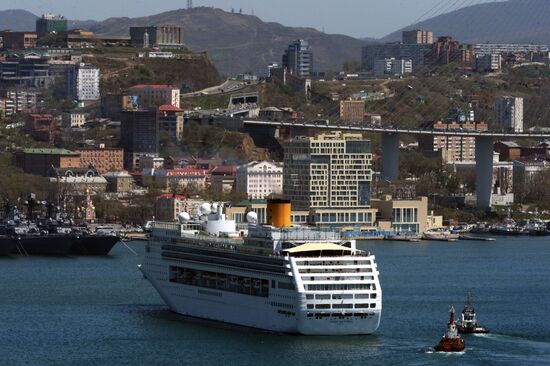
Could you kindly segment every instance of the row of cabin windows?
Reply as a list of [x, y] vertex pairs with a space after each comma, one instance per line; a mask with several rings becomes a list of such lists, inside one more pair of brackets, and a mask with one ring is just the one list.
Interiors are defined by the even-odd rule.
[[309, 284], [305, 286], [307, 291], [336, 291], [357, 290], [376, 290], [376, 284], [366, 284], [360, 283], [358, 284]]
[[372, 261], [368, 260], [364, 260], [360, 261], [356, 260], [344, 261], [304, 261], [299, 260], [295, 263], [301, 266], [322, 266], [343, 265], [370, 265]]
[[306, 297], [307, 300], [314, 300], [312, 299], [321, 300], [330, 300], [331, 298], [335, 300], [348, 299], [374, 299], [378, 298], [376, 293], [371, 293], [369, 294], [336, 294], [332, 295], [328, 294], [307, 294]]
[[359, 273], [363, 272], [364, 273], [371, 272], [374, 270], [371, 268], [362, 268], [356, 267], [358, 268], [323, 268], [317, 269], [315, 268], [311, 269], [309, 268], [305, 269], [301, 269], [300, 272], [301, 274], [312, 273], [322, 273], [320, 274], [327, 273]]
[[338, 309], [360, 309], [375, 308], [377, 304], [373, 303], [360, 303], [356, 304], [314, 304], [308, 304], [307, 307], [308, 310], [315, 309], [321, 310]]
[[170, 266], [170, 282], [225, 291], [260, 297], [269, 297], [269, 280], [240, 276], [208, 271], [204, 271], [174, 266]]

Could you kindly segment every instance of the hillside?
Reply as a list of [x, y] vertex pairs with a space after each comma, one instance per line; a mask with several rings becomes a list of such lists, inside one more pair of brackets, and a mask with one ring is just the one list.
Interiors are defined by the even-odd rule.
[[[363, 41], [344, 35], [329, 35], [311, 28], [294, 28], [271, 22], [264, 22], [256, 16], [225, 12], [224, 10], [205, 7], [200, 7], [187, 10], [181, 9], [139, 18], [110, 18], [103, 21], [70, 21], [70, 27], [90, 30], [98, 34], [119, 35], [127, 35], [129, 27], [156, 24], [179, 24], [183, 26], [185, 43], [192, 51], [206, 51], [222, 74], [234, 74], [249, 71], [255, 71], [260, 67], [272, 62], [281, 62], [282, 53], [290, 42], [297, 39], [306, 39], [312, 44], [315, 56], [315, 68], [319, 70], [340, 70], [344, 61], [360, 60], [360, 51]], [[0, 11], [0, 28], [6, 28], [8, 24], [13, 30], [34, 30], [36, 16], [28, 12], [16, 10]]]
[[418, 28], [432, 30], [435, 36], [448, 35], [463, 42], [478, 43], [486, 42], [497, 43], [501, 42], [512, 43], [537, 43], [546, 44], [550, 38], [550, 1], [544, 0], [511, 0], [503, 2], [491, 2], [467, 7], [431, 18], [414, 25], [401, 29], [382, 38], [381, 41], [388, 42], [401, 40], [401, 31]]
[[0, 11], [0, 30], [9, 29], [16, 31], [24, 31], [35, 30], [37, 16], [25, 10], [19, 9], [12, 9], [10, 10], [6, 10]]
[[261, 66], [273, 62], [280, 62], [284, 50], [291, 41], [298, 39], [308, 39], [314, 48], [315, 66], [317, 70], [339, 70], [344, 62], [348, 60], [358, 60], [360, 56], [360, 49], [363, 44], [361, 40], [342, 35], [328, 35], [311, 28], [294, 28], [271, 22], [264, 22], [256, 16], [225, 12], [224, 10], [205, 7], [199, 7], [188, 10], [180, 9], [142, 18], [111, 18], [101, 22], [92, 23], [88, 21], [78, 25], [100, 34], [108, 34], [117, 35], [128, 34], [128, 27], [151, 24], [181, 24], [184, 28], [184, 39], [189, 48], [194, 51], [207, 51], [209, 55], [221, 73], [232, 74], [248, 71], [255, 71]]
[[136, 84], [167, 84], [179, 86], [186, 84], [192, 90], [198, 90], [209, 87], [218, 83], [220, 78], [217, 69], [208, 58], [201, 55], [196, 55], [187, 59], [139, 59], [116, 57], [110, 57], [109, 53], [108, 55], [98, 53], [91, 55], [84, 56], [84, 62], [100, 67], [102, 74], [102, 80], [101, 87], [103, 93], [111, 92], [116, 93], [129, 87]]

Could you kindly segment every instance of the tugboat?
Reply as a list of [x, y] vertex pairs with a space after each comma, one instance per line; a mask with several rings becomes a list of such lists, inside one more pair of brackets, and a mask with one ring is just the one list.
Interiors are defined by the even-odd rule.
[[475, 310], [473, 306], [471, 306], [471, 294], [468, 290], [467, 298], [467, 302], [462, 312], [461, 319], [459, 323], [458, 328], [459, 333], [466, 334], [482, 334], [489, 333], [489, 329], [479, 326], [477, 322]]
[[450, 317], [446, 332], [438, 344], [433, 348], [437, 352], [462, 352], [465, 348], [465, 344], [463, 340], [458, 333], [457, 327], [454, 320], [454, 308], [451, 304]]

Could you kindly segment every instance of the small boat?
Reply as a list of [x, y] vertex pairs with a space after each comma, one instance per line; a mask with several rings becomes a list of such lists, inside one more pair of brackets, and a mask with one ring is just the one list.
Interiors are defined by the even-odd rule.
[[444, 241], [457, 241], [459, 238], [459, 234], [453, 233], [449, 230], [443, 229], [433, 229], [425, 231], [422, 238], [425, 240]]
[[528, 234], [524, 227], [517, 224], [516, 221], [509, 217], [504, 219], [501, 223], [496, 225], [491, 228], [490, 233], [498, 235], [508, 235], [512, 236], [523, 235]]
[[475, 310], [471, 303], [471, 293], [472, 292], [468, 291], [467, 298], [467, 302], [462, 312], [461, 317], [461, 321], [459, 322], [458, 329], [459, 333], [466, 334], [482, 334], [489, 333], [489, 329], [479, 326], [477, 322]]
[[496, 239], [492, 237], [482, 236], [478, 236], [466, 234], [460, 234], [460, 240], [479, 241], [496, 241]]
[[459, 335], [457, 327], [454, 320], [454, 308], [451, 304], [450, 317], [446, 332], [439, 342], [433, 349], [437, 352], [462, 352], [465, 348], [465, 343], [463, 339]]

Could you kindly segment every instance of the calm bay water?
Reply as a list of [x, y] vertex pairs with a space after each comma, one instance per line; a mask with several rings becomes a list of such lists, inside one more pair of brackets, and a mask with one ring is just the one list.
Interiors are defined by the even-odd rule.
[[[550, 238], [499, 238], [497, 242], [416, 243], [364, 242], [360, 248], [376, 253], [383, 290], [383, 313], [381, 326], [375, 336], [311, 337], [273, 334], [188, 320], [171, 313], [135, 266], [142, 261], [143, 243], [130, 243], [137, 256], [119, 243], [108, 258], [67, 258], [21, 257], [0, 259], [0, 365], [220, 365], [379, 365], [550, 365], [550, 326], [547, 319], [550, 311]], [[448, 319], [448, 308], [451, 303], [460, 312], [468, 289], [472, 289], [479, 321], [493, 332], [488, 336], [466, 336], [467, 351], [462, 354], [439, 354], [430, 352], [443, 333]]]

